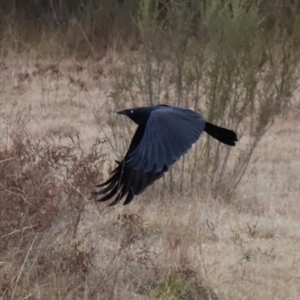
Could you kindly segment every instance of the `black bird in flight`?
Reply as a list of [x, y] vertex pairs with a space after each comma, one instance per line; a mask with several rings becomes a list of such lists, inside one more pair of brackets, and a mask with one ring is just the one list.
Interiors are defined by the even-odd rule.
[[202, 133], [204, 131], [219, 141], [233, 147], [238, 140], [234, 131], [219, 127], [206, 121], [203, 116], [196, 112], [186, 108], [164, 105], [156, 105], [156, 106], [133, 108], [119, 111], [118, 114], [122, 114], [127, 116], [138, 125], [128, 150], [124, 158], [121, 162], [117, 162], [118, 165], [112, 173], [110, 178], [105, 182], [97, 186], [103, 189], [94, 193], [97, 195], [106, 195], [96, 201], [106, 201], [115, 197], [110, 206], [117, 204], [122, 198], [126, 197], [124, 204], [125, 205], [131, 202], [135, 195], [139, 195], [156, 180], [162, 177], [175, 162], [191, 148], [192, 144], [196, 142]]

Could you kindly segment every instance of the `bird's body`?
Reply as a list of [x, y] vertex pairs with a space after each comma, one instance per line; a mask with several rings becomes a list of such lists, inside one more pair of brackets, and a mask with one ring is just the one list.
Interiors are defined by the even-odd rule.
[[204, 131], [221, 142], [230, 146], [234, 146], [237, 139], [235, 132], [209, 123], [198, 113], [189, 109], [179, 107], [163, 105], [135, 108], [120, 111], [117, 113], [126, 115], [138, 125], [128, 150], [124, 158], [113, 172], [111, 178], [102, 184], [97, 186], [102, 188], [96, 195], [107, 194], [102, 198], [97, 201], [106, 201], [116, 196], [115, 200], [109, 205], [114, 205], [126, 196], [124, 205], [130, 203], [135, 196], [140, 194], [150, 185], [156, 180], [162, 177], [175, 162], [190, 149]]

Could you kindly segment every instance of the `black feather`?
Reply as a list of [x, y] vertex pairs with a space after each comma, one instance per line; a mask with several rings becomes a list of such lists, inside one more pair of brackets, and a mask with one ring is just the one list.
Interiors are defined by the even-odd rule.
[[238, 140], [236, 133], [234, 131], [217, 126], [208, 122], [206, 122], [204, 130], [210, 135], [219, 141], [227, 145], [231, 146], [235, 146], [235, 144]]

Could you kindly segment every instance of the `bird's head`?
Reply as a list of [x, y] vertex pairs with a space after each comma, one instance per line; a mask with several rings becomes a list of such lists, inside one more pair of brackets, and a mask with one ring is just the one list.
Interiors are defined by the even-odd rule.
[[120, 114], [125, 115], [128, 117], [137, 124], [141, 126], [143, 126], [146, 124], [149, 117], [153, 108], [154, 107], [139, 107], [137, 108], [133, 108], [129, 109], [121, 110], [116, 113]]

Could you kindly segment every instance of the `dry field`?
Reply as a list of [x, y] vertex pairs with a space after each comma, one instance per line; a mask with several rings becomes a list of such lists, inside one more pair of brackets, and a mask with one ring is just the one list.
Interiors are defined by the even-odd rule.
[[[105, 138], [111, 134], [106, 124], [109, 105], [110, 79], [110, 70], [121, 62], [117, 54], [110, 54], [98, 62], [69, 60], [57, 61], [37, 60], [14, 54], [0, 61], [0, 107], [1, 165], [0, 218], [0, 299], [227, 299], [275, 299], [300, 300], [300, 115], [298, 91], [294, 93], [294, 102], [277, 121], [260, 142], [234, 199], [229, 203], [208, 196], [202, 197], [172, 196], [154, 197], [150, 188], [141, 196], [125, 207], [121, 205], [111, 208], [94, 203], [90, 195], [93, 185], [105, 178], [115, 156]], [[66, 147], [70, 150], [73, 144], [82, 154], [79, 160], [70, 160], [69, 165], [78, 162], [77, 179], [68, 174], [68, 165], [56, 161], [47, 151], [53, 148]], [[45, 157], [54, 162], [49, 168], [46, 161], [39, 168], [35, 167]], [[89, 151], [94, 147], [99, 153], [91, 158]], [[39, 144], [46, 140], [48, 148]], [[48, 196], [36, 196], [41, 191]], [[27, 153], [27, 146], [35, 149]], [[79, 148], [76, 137], [81, 141]]]

